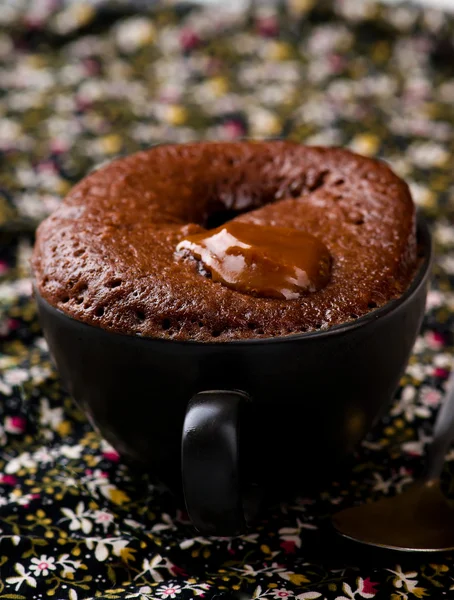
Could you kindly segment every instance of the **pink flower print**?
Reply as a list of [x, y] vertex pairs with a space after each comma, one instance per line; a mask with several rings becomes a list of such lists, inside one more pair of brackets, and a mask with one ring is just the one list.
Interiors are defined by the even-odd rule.
[[329, 64], [331, 69], [333, 73], [338, 73], [342, 71], [344, 67], [345, 63], [345, 61], [342, 56], [341, 56], [337, 54], [331, 54], [329, 57]]
[[55, 164], [51, 161], [45, 161], [39, 164], [38, 165], [38, 171], [41, 172], [55, 173], [57, 169], [56, 168]]
[[83, 64], [87, 75], [95, 75], [99, 73], [99, 63], [91, 58], [87, 58], [83, 60]]
[[193, 30], [189, 28], [183, 28], [180, 33], [180, 45], [184, 51], [189, 51], [199, 46], [201, 41], [197, 33]]
[[162, 599], [166, 599], [170, 598], [174, 599], [177, 595], [181, 593], [181, 586], [177, 585], [168, 585], [170, 586], [166, 586], [160, 587], [157, 591], [157, 595]]
[[179, 509], [178, 511], [177, 509], [176, 519], [179, 523], [186, 524], [190, 524], [191, 522], [188, 513], [184, 510]]
[[183, 577], [188, 575], [184, 569], [176, 565], [172, 565], [171, 570], [172, 573], [176, 576], [183, 576]]
[[14, 503], [24, 507], [28, 508], [31, 501], [37, 498], [39, 498], [39, 494], [30, 494], [18, 495], [18, 490], [16, 489], [9, 493], [8, 499], [10, 503]]
[[246, 132], [244, 125], [239, 121], [235, 119], [226, 121], [223, 125], [223, 129], [224, 137], [232, 140], [244, 136]]
[[5, 423], [4, 427], [6, 432], [13, 434], [21, 434], [25, 432], [26, 426], [26, 419], [22, 417], [18, 416], [12, 417], [5, 417]]
[[276, 37], [279, 32], [279, 25], [277, 17], [273, 15], [273, 16], [264, 17], [260, 18], [256, 21], [256, 27], [257, 31], [261, 36], [266, 37]]
[[178, 104], [181, 98], [181, 94], [177, 87], [168, 86], [161, 89], [159, 93], [159, 101], [163, 103], [172, 104]]
[[89, 99], [80, 95], [76, 97], [76, 107], [78, 111], [84, 111], [91, 107], [93, 101]]
[[31, 30], [35, 29], [42, 29], [45, 22], [44, 19], [46, 18], [42, 15], [36, 14], [32, 14], [30, 15], [26, 15], [24, 18], [24, 23], [26, 26], [26, 28]]
[[7, 323], [9, 331], [13, 331], [17, 329], [18, 329], [19, 325], [20, 325], [20, 321], [16, 319], [8, 319]]
[[95, 522], [96, 523], [102, 525], [105, 531], [108, 528], [109, 524], [113, 522], [114, 518], [114, 516], [110, 512], [98, 510], [94, 512]]
[[50, 145], [50, 146], [52, 153], [56, 154], [60, 154], [65, 152], [69, 149], [69, 145], [67, 141], [60, 139], [54, 138], [56, 139], [51, 140]]
[[16, 484], [17, 480], [15, 476], [11, 475], [0, 475], [0, 482], [1, 484], [12, 485], [12, 486]]
[[443, 304], [443, 296], [441, 292], [434, 290], [430, 290], [427, 297], [426, 309], [429, 310], [433, 308], [437, 308]]
[[32, 558], [31, 560], [30, 571], [32, 571], [35, 577], [38, 576], [48, 576], [49, 572], [56, 569], [55, 558], [46, 556], [42, 554], [40, 558]]
[[443, 348], [446, 343], [444, 337], [441, 333], [434, 331], [428, 331], [424, 336], [427, 344], [429, 348], [436, 350]]
[[3, 260], [0, 260], [0, 276], [5, 274], [8, 272], [9, 268], [7, 262]]
[[111, 449], [113, 450], [106, 451], [102, 453], [104, 458], [113, 462], [118, 462], [120, 457], [118, 453], [115, 450]]
[[296, 548], [296, 544], [292, 541], [285, 541], [281, 543], [280, 546], [284, 551], [285, 553], [290, 554], [295, 553]]
[[442, 379], [447, 379], [449, 375], [449, 371], [448, 370], [443, 368], [438, 367], [434, 369], [434, 376], [439, 378]]
[[420, 399], [423, 404], [430, 407], [436, 407], [440, 404], [441, 396], [442, 396], [439, 390], [427, 386], [423, 386], [420, 390]]
[[272, 598], [276, 599], [283, 600], [293, 597], [294, 593], [290, 591], [283, 588], [279, 589], [273, 590], [273, 593]]
[[363, 580], [360, 577], [359, 584], [359, 592], [362, 597], [366, 598], [370, 598], [374, 597], [377, 592], [375, 588], [378, 584], [378, 583], [370, 581], [370, 577]]

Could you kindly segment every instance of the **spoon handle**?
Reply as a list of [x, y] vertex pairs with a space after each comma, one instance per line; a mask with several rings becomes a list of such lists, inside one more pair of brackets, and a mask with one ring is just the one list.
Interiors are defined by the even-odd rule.
[[433, 439], [428, 449], [426, 456], [426, 463], [422, 478], [426, 482], [440, 477], [444, 464], [447, 452], [451, 443], [454, 439], [454, 365], [453, 367], [447, 385], [446, 395], [437, 417], [434, 428]]

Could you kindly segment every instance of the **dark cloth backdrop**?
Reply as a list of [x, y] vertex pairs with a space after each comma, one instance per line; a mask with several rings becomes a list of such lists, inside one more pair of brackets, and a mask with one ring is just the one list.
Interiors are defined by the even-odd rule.
[[[454, 23], [443, 13], [402, 5], [394, 7], [357, 0], [321, 1], [292, 0], [275, 10], [257, 1], [255, 9], [232, 11], [228, 2], [212, 8], [119, 2], [1, 2], [0, 6], [0, 598], [117, 599], [185, 599], [200, 596], [208, 600], [240, 590], [246, 599], [372, 599], [454, 598], [454, 568], [452, 556], [408, 557], [347, 552], [323, 531], [330, 514], [346, 506], [399, 492], [421, 471], [422, 457], [451, 367], [454, 257]], [[437, 256], [424, 326], [399, 391], [387, 414], [352, 457], [351, 471], [310, 498], [297, 498], [268, 510], [247, 535], [234, 539], [203, 538], [194, 533], [180, 507], [150, 476], [134, 471], [95, 433], [62, 390], [49, 358], [31, 297], [28, 265], [34, 226], [57, 205], [69, 188], [93, 167], [113, 157], [161, 142], [207, 139], [233, 140], [244, 136], [261, 137], [281, 136], [314, 144], [345, 145], [367, 155], [384, 157], [410, 183], [416, 203], [432, 222]], [[443, 479], [447, 494], [453, 486], [450, 453]], [[295, 476], [304, 479], [304, 464], [295, 464]]]

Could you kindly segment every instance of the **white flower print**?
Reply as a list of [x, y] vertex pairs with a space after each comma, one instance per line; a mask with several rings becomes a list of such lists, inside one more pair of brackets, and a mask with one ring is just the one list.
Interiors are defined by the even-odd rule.
[[426, 376], [431, 374], [431, 365], [426, 365], [419, 363], [415, 363], [407, 366], [406, 373], [408, 376], [419, 382], [422, 382]]
[[396, 588], [401, 589], [405, 587], [408, 592], [410, 593], [417, 587], [418, 581], [414, 578], [418, 575], [416, 571], [404, 573], [400, 565], [397, 565], [397, 570], [395, 571], [390, 569], [386, 569], [392, 573], [396, 576], [393, 581]]
[[440, 256], [437, 261], [438, 265], [448, 274], [454, 274], [454, 256], [451, 253]]
[[50, 368], [46, 366], [33, 366], [29, 368], [29, 373], [31, 380], [35, 386], [39, 386], [50, 376], [52, 372]]
[[56, 430], [58, 426], [62, 423], [63, 419], [63, 408], [61, 407], [51, 408], [48, 398], [41, 398], [40, 405], [40, 421], [42, 425], [48, 425], [52, 430]]
[[392, 479], [385, 480], [382, 476], [382, 475], [378, 473], [374, 473], [373, 475], [376, 482], [375, 483], [372, 489], [377, 492], [381, 492], [385, 494], [388, 494], [392, 485]]
[[418, 430], [418, 439], [408, 442], [403, 443], [402, 446], [403, 451], [411, 455], [418, 456], [422, 456], [426, 444], [432, 440], [432, 436], [427, 436], [422, 430]]
[[91, 494], [95, 495], [102, 494], [106, 498], [110, 500], [111, 498], [111, 494], [117, 489], [115, 485], [110, 482], [108, 478], [106, 473], [99, 469], [96, 469], [81, 480], [86, 485]]
[[296, 547], [300, 548], [302, 543], [300, 534], [302, 529], [306, 529], [313, 530], [318, 528], [314, 525], [310, 524], [301, 522], [300, 519], [297, 519], [297, 527], [287, 527], [279, 529], [279, 534], [280, 538], [284, 541], [293, 542]]
[[269, 599], [278, 600], [279, 598], [284, 599], [307, 600], [315, 600], [321, 597], [321, 594], [317, 592], [304, 592], [294, 597], [294, 592], [283, 588], [275, 590], [267, 589], [263, 591], [261, 586], [257, 586], [252, 596], [253, 600]]
[[[433, 357], [433, 363], [434, 367], [444, 368], [450, 371], [454, 367], [453, 356], [449, 353], [439, 353]], [[454, 311], [454, 294], [453, 297], [453, 303], [452, 308]], [[448, 383], [446, 382], [445, 386]]]
[[72, 459], [77, 459], [81, 457], [83, 451], [83, 447], [80, 445], [72, 445], [72, 446], [64, 444], [65, 445], [60, 446], [59, 450], [59, 454], [60, 454], [67, 458]]
[[21, 563], [16, 563], [14, 568], [18, 576], [7, 578], [6, 581], [9, 585], [16, 585], [15, 591], [18, 591], [21, 586], [24, 582], [31, 587], [36, 588], [37, 584], [36, 579], [31, 576], [30, 572], [26, 572], [24, 567]]
[[183, 549], [187, 549], [191, 547], [195, 544], [198, 543], [202, 545], [209, 545], [213, 543], [209, 540], [205, 538], [201, 537], [192, 537], [194, 538], [189, 538], [180, 542], [180, 548]]
[[431, 142], [415, 142], [408, 149], [408, 156], [414, 164], [422, 168], [429, 168], [442, 166], [449, 158], [449, 154], [441, 145]]
[[103, 562], [108, 558], [109, 554], [109, 548], [110, 546], [113, 556], [121, 556], [121, 550], [128, 545], [128, 541], [120, 538], [107, 538], [103, 539], [97, 538], [87, 538], [86, 541], [87, 548], [90, 550], [95, 549], [95, 556], [98, 561]]
[[171, 598], [173, 599], [182, 592], [181, 586], [177, 585], [165, 585], [167, 586], [163, 586], [159, 587], [156, 593], [160, 598], [165, 599]]
[[440, 244], [442, 244], [445, 246], [454, 247], [454, 229], [449, 222], [440, 220], [434, 227], [434, 236]]
[[[14, 281], [10, 282], [7, 286], [0, 286], [0, 300], [9, 300], [14, 299], [18, 296], [27, 296], [31, 295], [32, 285], [32, 280], [28, 278], [24, 278]], [[6, 394], [11, 394], [12, 389], [6, 385], [6, 392], [5, 389], [5, 382], [0, 379], [0, 391]]]
[[259, 574], [261, 574], [267, 571], [270, 567], [266, 567], [263, 569], [255, 569], [250, 565], [246, 564], [239, 568], [234, 567], [233, 570], [237, 571], [242, 575], [246, 577], [255, 577]]
[[346, 596], [338, 596], [335, 600], [355, 600], [358, 596], [361, 598], [370, 599], [375, 597], [376, 593], [374, 589], [374, 584], [368, 579], [364, 580], [363, 578], [359, 577], [357, 580], [357, 588], [354, 592], [350, 585], [346, 582], [343, 583], [342, 589]]
[[401, 467], [397, 472], [393, 473], [388, 479], [384, 479], [380, 474], [376, 472], [373, 474], [375, 481], [375, 483], [373, 487], [373, 491], [380, 492], [386, 495], [389, 493], [391, 487], [393, 486], [397, 489], [395, 490], [400, 493], [404, 487], [408, 484], [412, 482], [412, 478], [404, 467]]
[[260, 535], [255, 533], [252, 533], [244, 535], [241, 536], [241, 540], [244, 542], [251, 543], [257, 543], [259, 536]]
[[[265, 575], [269, 577], [273, 575], [278, 575], [283, 578], [288, 580], [289, 578], [290, 572], [287, 572], [284, 567], [279, 566], [277, 563], [274, 562], [270, 565], [266, 565], [261, 568], [254, 568], [250, 565], [246, 564], [239, 568], [235, 567], [232, 567], [233, 570], [238, 572], [242, 575], [246, 577], [256, 577], [259, 575]], [[279, 553], [277, 552], [272, 555], [274, 556]]]
[[55, 557], [48, 557], [42, 554], [40, 558], [32, 558], [31, 561], [30, 570], [33, 571], [35, 576], [46, 576], [50, 573], [48, 572], [56, 569], [55, 561]]
[[79, 486], [79, 481], [74, 478], [69, 476], [65, 473], [63, 474], [56, 475], [55, 479], [60, 482], [67, 488], [73, 487], [76, 488]]
[[164, 513], [161, 516], [161, 523], [158, 523], [152, 527], [152, 532], [156, 532], [166, 530], [176, 530], [176, 526], [171, 518], [168, 514]]
[[9, 461], [8, 462], [5, 469], [5, 473], [10, 474], [16, 473], [18, 471], [22, 468], [27, 468], [25, 469], [33, 468], [37, 466], [36, 462], [31, 456], [30, 452], [24, 452]]
[[70, 521], [69, 528], [72, 531], [82, 530], [83, 533], [90, 533], [93, 527], [93, 524], [89, 517], [91, 511], [86, 511], [83, 502], [79, 502], [76, 508], [75, 512], [70, 509], [65, 507], [61, 509], [61, 512], [67, 517], [62, 519], [58, 522]]
[[152, 600], [152, 595], [151, 597], [152, 590], [150, 586], [144, 586], [140, 587], [137, 593], [131, 594], [126, 596], [126, 600], [127, 599], [137, 598], [139, 600]]
[[155, 582], [160, 582], [164, 580], [162, 574], [158, 571], [164, 568], [167, 572], [171, 572], [170, 569], [172, 565], [169, 560], [157, 554], [151, 560], [145, 559], [142, 564], [142, 571], [134, 578], [137, 579], [144, 575], [150, 575]]
[[136, 529], [142, 528], [142, 524], [132, 519], [124, 519], [123, 522], [129, 527]]
[[393, 416], [404, 415], [407, 421], [412, 422], [415, 417], [426, 418], [430, 417], [431, 411], [425, 406], [419, 405], [416, 401], [416, 388], [410, 385], [406, 385], [403, 389], [399, 400], [389, 413]]
[[63, 574], [65, 577], [69, 573], [73, 573], [79, 568], [82, 563], [78, 560], [71, 560], [70, 554], [64, 554], [59, 557], [59, 560], [55, 563], [63, 567]]
[[185, 585], [183, 589], [187, 589], [192, 591], [193, 592], [195, 596], [204, 596], [205, 592], [209, 590], [210, 589], [210, 585], [205, 583], [189, 583]]
[[31, 501], [36, 497], [36, 495], [30, 494], [19, 495], [20, 493], [21, 492], [17, 493], [16, 494], [17, 490], [10, 493], [8, 498], [10, 503], [15, 503], [22, 506], [28, 506]]
[[11, 395], [14, 386], [19, 386], [29, 379], [29, 373], [26, 369], [18, 368], [13, 369], [5, 370], [0, 378], [0, 392], [6, 395]]
[[40, 464], [45, 464], [53, 462], [54, 458], [52, 454], [47, 448], [43, 447], [41, 447], [33, 453], [33, 460]]
[[125, 19], [117, 28], [116, 37], [119, 48], [127, 53], [133, 52], [150, 41], [154, 36], [154, 30], [152, 22], [148, 19], [140, 17], [131, 17], [133, 18]]

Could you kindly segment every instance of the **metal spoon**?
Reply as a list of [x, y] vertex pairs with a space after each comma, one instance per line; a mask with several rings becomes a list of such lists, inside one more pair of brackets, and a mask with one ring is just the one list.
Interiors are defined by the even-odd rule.
[[343, 537], [366, 545], [398, 551], [435, 552], [454, 550], [454, 508], [450, 507], [441, 490], [440, 478], [447, 452], [454, 437], [454, 368], [449, 379], [446, 396], [436, 420], [433, 439], [426, 454], [426, 466], [422, 476], [400, 495], [344, 510], [334, 515], [332, 521], [335, 528]]

